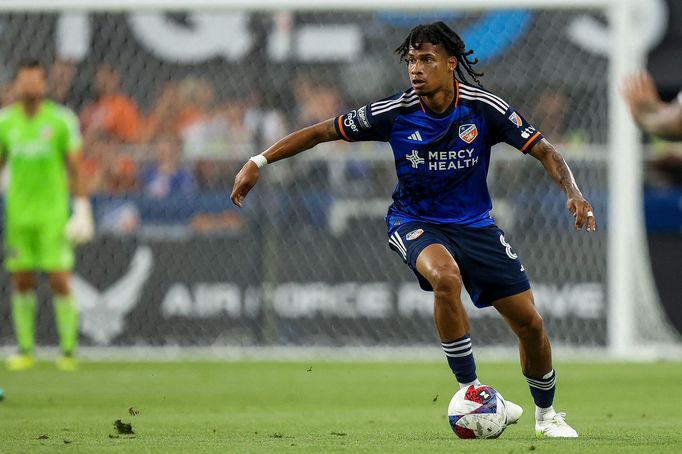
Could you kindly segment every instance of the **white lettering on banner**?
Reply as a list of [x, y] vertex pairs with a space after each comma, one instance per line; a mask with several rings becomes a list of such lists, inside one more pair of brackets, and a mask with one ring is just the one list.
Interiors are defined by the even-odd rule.
[[[188, 14], [187, 21], [191, 27], [171, 21], [164, 13], [136, 13], [129, 16], [132, 32], [144, 46], [161, 58], [169, 60], [177, 60], [181, 62], [198, 62], [219, 56], [224, 56], [230, 59], [239, 59], [248, 53], [252, 46], [252, 37], [249, 32], [248, 23], [249, 15], [240, 12], [232, 13], [203, 12]], [[229, 39], [226, 39], [225, 31], [229, 29]]]
[[273, 307], [276, 313], [283, 317], [292, 318], [306, 318], [321, 315], [355, 318], [363, 317], [374, 318], [386, 317], [392, 313], [392, 301], [389, 283], [346, 283], [338, 284], [316, 283], [285, 283], [274, 287], [270, 293]]
[[411, 317], [415, 315], [429, 316], [432, 314], [433, 306], [433, 295], [420, 289], [419, 286], [414, 283], [405, 283], [400, 285], [397, 295], [397, 310], [399, 315], [405, 317]]
[[[253, 44], [249, 29], [250, 13], [220, 13], [188, 13], [189, 26], [171, 23], [163, 13], [139, 13], [129, 19], [132, 31], [152, 53], [172, 61], [197, 62], [219, 56], [236, 59], [248, 53]], [[327, 60], [344, 61], [353, 58], [362, 46], [363, 33], [357, 24], [302, 25], [295, 27], [289, 14], [278, 13], [275, 17], [267, 42], [268, 54], [273, 61], [283, 61], [293, 56], [301, 60]], [[57, 54], [61, 57], [81, 61], [87, 57], [91, 47], [91, 23], [86, 13], [64, 13], [58, 18], [55, 38]], [[567, 28], [566, 34], [569, 40], [586, 51], [600, 55], [608, 55], [614, 37], [609, 25], [590, 15], [582, 15], [572, 19]], [[639, 36], [647, 51], [657, 46], [665, 35], [668, 19], [668, 7], [665, 0], [651, 0], [641, 3], [647, 12], [638, 16]], [[230, 39], [225, 39], [225, 30], [230, 30]], [[296, 47], [294, 56], [291, 48], [294, 42]]]
[[[132, 33], [144, 47], [159, 58], [174, 62], [196, 63], [222, 56], [229, 60], [237, 60], [248, 54], [252, 50], [254, 42], [250, 29], [251, 14], [243, 12], [224, 13], [210, 12], [195, 12], [186, 14], [186, 23], [177, 23], [163, 13], [133, 13], [127, 16]], [[294, 58], [305, 61], [346, 61], [354, 57], [362, 46], [362, 32], [357, 24], [328, 23], [323, 26], [312, 24], [304, 24], [295, 28], [285, 20], [281, 25], [278, 21], [267, 39], [268, 54], [273, 61], [280, 61], [289, 58], [291, 43], [295, 43]], [[92, 46], [90, 16], [83, 13], [65, 13], [58, 18], [55, 38], [57, 53], [60, 57], [81, 61], [87, 58]], [[229, 40], [225, 34], [226, 30], [230, 31]], [[276, 44], [287, 43], [284, 47]]]
[[533, 284], [533, 290], [536, 305], [542, 315], [549, 315], [560, 318], [570, 316], [586, 319], [597, 319], [603, 317], [606, 309], [604, 288], [603, 284], [594, 282], [588, 283], [565, 284], [561, 285], [551, 284]]
[[297, 57], [303, 61], [340, 61], [347, 60], [357, 55], [363, 47], [363, 36], [359, 25], [350, 23], [348, 24], [328, 23], [323, 25], [311, 24], [302, 27], [298, 30], [295, 42]]
[[87, 14], [82, 12], [75, 12], [61, 14], [56, 25], [56, 34], [55, 41], [57, 46], [56, 51], [57, 55], [62, 59], [68, 60], [81, 61], [87, 57], [89, 51], [91, 40], [91, 24]]
[[192, 308], [193, 302], [192, 297], [186, 285], [182, 284], [173, 284], [167, 292], [162, 302], [161, 308], [161, 312], [164, 318], [175, 316], [181, 316], [188, 317], [192, 316]]
[[258, 314], [261, 307], [261, 303], [263, 298], [263, 291], [259, 288], [247, 287], [244, 293], [244, 305], [243, 310], [244, 316], [251, 318], [255, 318]]
[[238, 285], [229, 283], [199, 283], [194, 286], [194, 297], [186, 285], [178, 283], [171, 286], [164, 298], [161, 305], [161, 312], [164, 318], [179, 316], [198, 318], [207, 318], [224, 315], [235, 317], [241, 316], [241, 290]]
[[[608, 22], [604, 22], [597, 18], [586, 14], [572, 19], [566, 29], [567, 37], [576, 45], [586, 51], [599, 55], [608, 56], [611, 50], [614, 37], [613, 27]], [[668, 23], [668, 6], [665, 0], [651, 0], [644, 2], [638, 2], [638, 6], [643, 10], [637, 16], [637, 38], [643, 45], [643, 50], [648, 51], [655, 48], [665, 36]]]
[[[286, 318], [300, 319], [318, 316], [331, 316], [343, 318], [381, 318], [395, 315], [408, 318], [416, 316], [432, 316], [433, 293], [423, 291], [413, 282], [399, 284], [394, 298], [393, 284], [386, 282], [361, 283], [349, 282], [334, 284], [321, 282], [289, 283], [266, 286], [263, 290], [252, 286], [243, 290], [235, 283], [195, 284], [192, 291], [184, 284], [176, 283], [169, 288], [162, 302], [161, 311], [164, 318], [172, 317], [203, 318], [225, 315], [236, 318], [241, 316], [253, 318], [259, 314], [265, 298], [277, 315]], [[570, 316], [585, 319], [598, 319], [605, 315], [605, 296], [603, 284], [594, 282], [558, 285], [552, 284], [534, 284], [533, 289], [536, 303], [542, 315], [561, 318]], [[470, 319], [483, 319], [489, 317], [497, 317], [497, 312], [490, 308], [479, 309], [474, 306], [466, 290], [462, 288], [461, 299]]]

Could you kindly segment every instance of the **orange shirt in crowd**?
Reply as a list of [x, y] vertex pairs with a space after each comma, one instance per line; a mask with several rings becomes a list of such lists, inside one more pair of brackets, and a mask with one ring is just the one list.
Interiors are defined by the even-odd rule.
[[115, 138], [128, 142], [136, 142], [140, 139], [141, 120], [138, 108], [134, 101], [122, 94], [115, 94], [102, 96], [96, 101], [86, 106], [82, 113], [81, 118], [83, 129], [87, 132], [92, 129], [104, 132]]

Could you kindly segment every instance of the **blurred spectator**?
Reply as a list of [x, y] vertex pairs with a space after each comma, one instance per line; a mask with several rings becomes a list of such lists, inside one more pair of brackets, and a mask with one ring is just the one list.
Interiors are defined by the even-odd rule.
[[[280, 182], [287, 190], [278, 192], [276, 200], [265, 203], [273, 203], [272, 207], [285, 223], [294, 228], [308, 228], [323, 229], [327, 227], [329, 210], [333, 201], [333, 193], [330, 182], [329, 162], [323, 161], [298, 160], [287, 164], [289, 179]], [[291, 127], [295, 129], [302, 128], [335, 117], [345, 110], [340, 94], [333, 84], [325, 81], [313, 80], [308, 73], [296, 75], [292, 89], [296, 104]]]
[[136, 103], [121, 91], [121, 81], [119, 71], [109, 64], [102, 64], [97, 69], [95, 78], [96, 100], [85, 106], [81, 114], [81, 123], [85, 134], [86, 144], [96, 136], [103, 137], [129, 143], [137, 142], [140, 138], [141, 121], [139, 111]]
[[570, 102], [566, 95], [559, 90], [549, 89], [542, 92], [535, 105], [530, 120], [536, 123], [537, 127], [549, 141], [554, 143], [569, 144], [582, 144], [586, 142], [586, 138], [584, 132], [574, 129], [568, 129], [566, 115], [569, 108]]
[[253, 91], [244, 101], [244, 121], [247, 127], [252, 133], [255, 148], [257, 152], [262, 151], [283, 137], [288, 134], [288, 128], [282, 112], [264, 102], [259, 92]]
[[122, 153], [117, 142], [104, 138], [98, 137], [91, 141], [84, 154], [83, 165], [84, 174], [91, 194], [105, 194], [118, 195], [131, 193], [137, 191], [137, 163], [130, 154]]
[[178, 120], [181, 107], [179, 85], [176, 81], [170, 81], [165, 83], [161, 89], [154, 105], [145, 120], [142, 133], [142, 142], [147, 143], [156, 141], [168, 136], [176, 136], [180, 134], [179, 124]]
[[238, 158], [242, 159], [256, 153], [255, 145], [257, 128], [261, 125], [262, 120], [255, 109], [246, 99], [228, 99], [217, 106], [213, 115], [201, 122], [196, 122], [187, 129], [184, 135], [186, 156], [206, 158]]
[[191, 171], [182, 165], [181, 160], [181, 151], [178, 143], [175, 139], [169, 138], [165, 138], [156, 144], [156, 154], [155, 161], [149, 166], [143, 170], [141, 177], [144, 195], [159, 199], [181, 194], [187, 195], [195, 193], [197, 190], [196, 182]]
[[83, 101], [83, 94], [84, 90], [76, 86], [76, 80], [77, 70], [76, 65], [72, 60], [60, 59], [56, 59], [51, 65], [48, 72], [48, 95], [51, 99], [68, 107], [77, 112], [81, 108]]
[[214, 159], [200, 158], [195, 161], [195, 171], [199, 190], [203, 192], [220, 191], [228, 191], [232, 188], [233, 180], [239, 168], [243, 163], [239, 161], [218, 160]]
[[192, 128], [209, 122], [214, 113], [215, 97], [214, 89], [210, 82], [196, 77], [190, 77], [180, 81], [168, 81], [162, 88], [153, 107], [146, 120], [143, 133], [143, 141], [150, 142], [169, 136], [183, 137], [189, 133]]
[[215, 91], [211, 82], [201, 78], [188, 78], [181, 83], [179, 94], [182, 107], [178, 115], [178, 126], [180, 134], [185, 133], [186, 129], [196, 123], [201, 123], [209, 120], [212, 115], [215, 104]]
[[336, 116], [345, 110], [338, 90], [331, 84], [316, 83], [309, 77], [305, 74], [299, 74], [294, 80], [294, 85], [293, 90], [296, 103], [296, 112], [295, 116], [296, 124], [292, 127], [299, 128], [309, 126]]

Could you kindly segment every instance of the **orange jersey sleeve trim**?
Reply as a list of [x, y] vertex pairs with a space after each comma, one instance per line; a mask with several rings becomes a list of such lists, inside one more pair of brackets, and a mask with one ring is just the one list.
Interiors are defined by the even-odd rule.
[[350, 141], [352, 140], [349, 138], [344, 130], [342, 122], [342, 116], [339, 116], [337, 119], [338, 128], [342, 135], [345, 140]]
[[526, 149], [532, 142], [534, 139], [540, 135], [540, 131], [537, 131], [525, 144], [519, 151], [523, 153]]
[[456, 108], [458, 104], [459, 94], [459, 84], [458, 80], [455, 79], [455, 90], [456, 92], [455, 97], [455, 108]]

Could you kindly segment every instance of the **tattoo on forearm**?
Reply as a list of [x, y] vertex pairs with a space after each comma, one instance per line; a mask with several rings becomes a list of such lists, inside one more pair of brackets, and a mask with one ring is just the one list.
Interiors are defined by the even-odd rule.
[[339, 138], [334, 125], [334, 120], [332, 119], [325, 122], [325, 127], [323, 139], [326, 141], [329, 141], [334, 140]]
[[579, 192], [575, 181], [571, 171], [561, 154], [554, 149], [551, 156], [555, 164], [556, 177], [555, 178], [560, 187], [567, 193], [571, 191]]
[[537, 149], [533, 153], [536, 158], [540, 159], [543, 163], [548, 173], [561, 189], [567, 194], [575, 193], [580, 194], [580, 191], [577, 185], [570, 169], [561, 154], [548, 142], [542, 141], [536, 145]]

